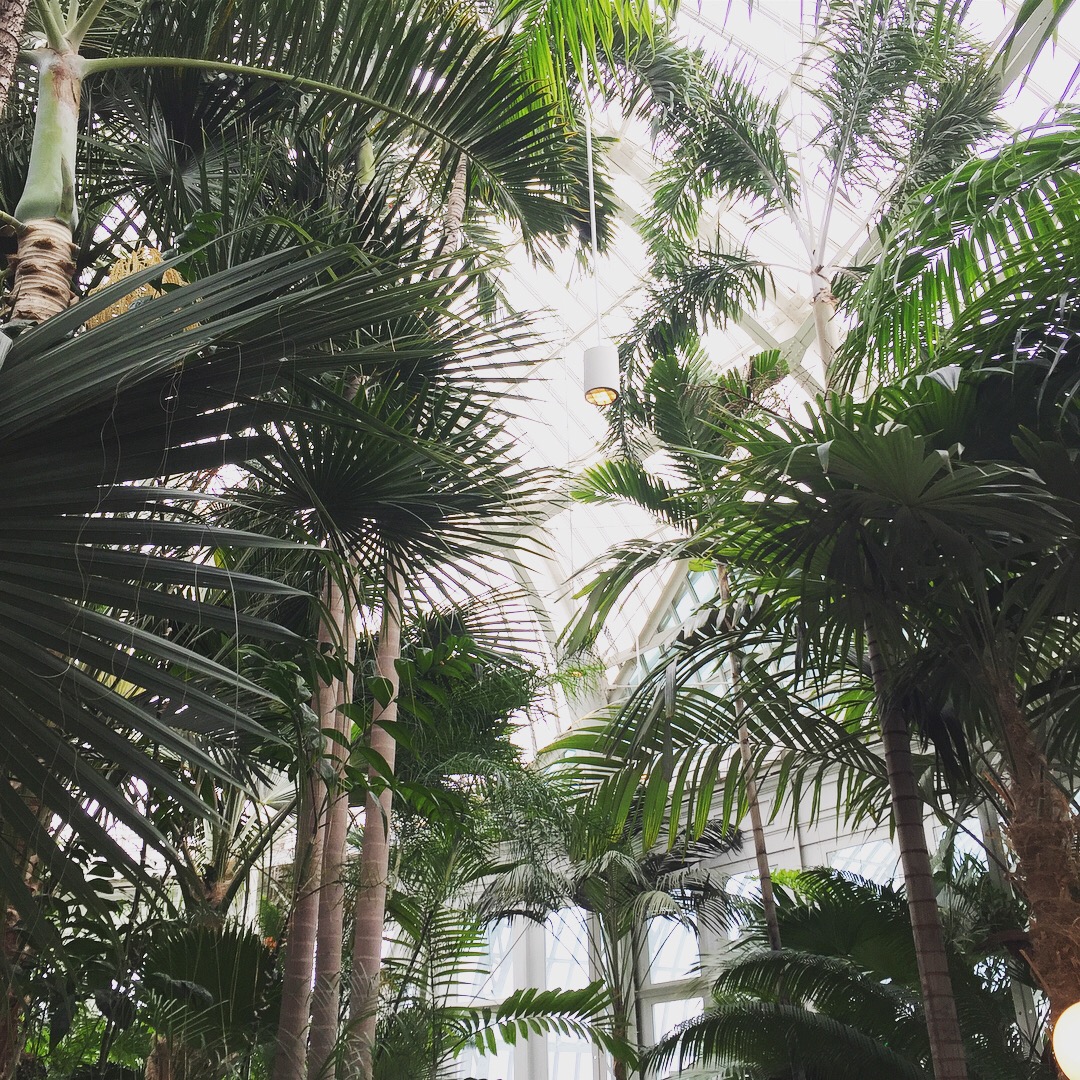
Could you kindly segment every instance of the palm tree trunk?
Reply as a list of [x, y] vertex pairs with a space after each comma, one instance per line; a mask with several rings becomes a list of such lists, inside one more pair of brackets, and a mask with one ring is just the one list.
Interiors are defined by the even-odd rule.
[[[745, 782], [755, 855], [761, 889], [763, 912], [771, 947], [774, 952], [780, 952], [782, 948], [776, 905], [756, 781], [752, 774], [752, 754], [748, 729], [741, 719], [745, 711], [745, 700], [739, 692], [742, 676], [742, 667], [739, 655], [733, 652], [730, 656], [730, 674], [732, 690], [736, 695], [736, 711], [740, 718], [739, 731], [739, 750], [745, 772]], [[717, 563], [718, 579], [721, 599], [724, 604], [730, 605], [731, 597], [729, 576], [725, 565]], [[728, 626], [732, 625], [730, 607], [726, 619]]]
[[[612, 1035], [625, 1043], [629, 1043], [631, 1034], [630, 1013], [636, 999], [636, 967], [639, 961], [637, 949], [638, 937], [634, 923], [624, 937], [618, 937], [618, 919], [612, 919], [609, 924], [612, 937], [609, 946], [611, 977], [610, 993], [612, 1020]], [[629, 1067], [627, 1061], [620, 1055], [612, 1055], [612, 1080], [629, 1080]], [[625, 951], [621, 947], [624, 939], [628, 945]]]
[[17, 254], [10, 259], [15, 281], [9, 299], [11, 321], [35, 324], [65, 310], [73, 300], [72, 283], [75, 267], [72, 233], [75, 217], [74, 179], [83, 60], [76, 52], [41, 49], [35, 55], [39, 73], [38, 101], [32, 148], [25, 188], [14, 213], [19, 222]]
[[3, 113], [10, 93], [30, 0], [0, 0], [0, 117]]
[[344, 880], [349, 813], [349, 794], [345, 782], [345, 769], [348, 761], [351, 724], [342, 707], [351, 701], [349, 670], [352, 660], [354, 635], [342, 590], [335, 583], [330, 590], [332, 604], [329, 615], [335, 625], [345, 665], [343, 680], [336, 682], [336, 711], [326, 749], [330, 765], [328, 809], [324, 843], [318, 918], [310, 1042], [308, 1053], [308, 1075], [313, 1079], [334, 1076], [333, 1062], [339, 1034], [343, 940]]
[[294, 901], [286, 935], [281, 1008], [277, 1032], [273, 1080], [298, 1080], [305, 1074], [307, 1038], [318, 914], [318, 893], [321, 875], [323, 831], [319, 826], [326, 799], [326, 785], [313, 767], [304, 780], [297, 826]]
[[919, 973], [921, 993], [928, 1031], [935, 1080], [967, 1080], [968, 1074], [951, 981], [923, 821], [923, 805], [918, 793], [912, 761], [909, 732], [904, 719], [888, 700], [885, 665], [870, 624], [866, 630], [868, 655], [877, 702], [896, 833], [900, 846], [901, 860]]
[[[371, 787], [365, 800], [365, 820], [359, 871], [359, 887], [354, 910], [354, 936], [350, 985], [350, 1019], [346, 1041], [345, 1059], [354, 1080], [371, 1080], [389, 867], [389, 832], [391, 820], [392, 790], [373, 768], [370, 772]], [[397, 717], [398, 676], [395, 663], [400, 657], [401, 621], [398, 577], [391, 572], [388, 576], [376, 663], [376, 677], [388, 680], [392, 694], [386, 706], [375, 703], [368, 747], [382, 758], [389, 773], [393, 773], [397, 741], [383, 724], [393, 724]], [[381, 783], [382, 789], [377, 799], [373, 792]]]
[[[315, 691], [312, 707], [318, 718], [320, 738], [303, 783], [296, 837], [294, 903], [286, 936], [281, 1008], [277, 1033], [273, 1080], [300, 1080], [306, 1073], [308, 1028], [311, 1010], [312, 986], [320, 909], [320, 889], [328, 820], [329, 789], [322, 762], [336, 742], [321, 733], [333, 730], [341, 714], [338, 708], [339, 692], [336, 681], [326, 684], [320, 680]], [[331, 577], [324, 592], [324, 615], [320, 618], [318, 638], [320, 645], [332, 645], [340, 641], [339, 628], [344, 619], [342, 594]]]
[[[771, 875], [756, 782], [751, 775], [752, 756], [746, 724], [739, 724], [739, 743], [740, 753], [746, 773], [746, 789], [757, 868], [759, 877], [764, 918], [772, 951], [781, 952], [782, 946], [775, 897]], [[737, 702], [737, 709], [742, 713], [743, 703], [741, 697]], [[737, 661], [732, 660], [733, 672], [737, 667]]]
[[459, 159], [452, 182], [443, 221], [444, 233], [451, 250], [457, 252], [464, 244], [463, 222], [466, 204], [467, 159], [463, 153]]
[[830, 376], [837, 348], [837, 336], [835, 322], [836, 298], [831, 289], [831, 282], [826, 273], [827, 267], [819, 264], [811, 270], [812, 308], [815, 325], [816, 339], [823, 367], [824, 386], [828, 387], [831, 380]]
[[1017, 858], [1019, 883], [1031, 909], [1029, 963], [1049, 1001], [1051, 1022], [1080, 997], [1080, 859], [1077, 848], [1080, 830], [1068, 798], [1052, 774], [1047, 761], [1019, 707], [1014, 686], [996, 673], [989, 674], [1003, 730], [1009, 776], [1007, 834]]

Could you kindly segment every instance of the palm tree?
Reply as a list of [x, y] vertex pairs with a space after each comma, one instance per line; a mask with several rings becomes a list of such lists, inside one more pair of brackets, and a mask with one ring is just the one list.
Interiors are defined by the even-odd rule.
[[[753, 234], [781, 223], [796, 234], [801, 267], [808, 279], [810, 334], [800, 333], [783, 346], [785, 363], [812, 389], [831, 383], [833, 359], [840, 337], [836, 317], [838, 274], [849, 257], [866, 264], [873, 252], [848, 252], [849, 237], [835, 237], [841, 199], [870, 205], [865, 224], [871, 229], [914, 189], [949, 172], [997, 128], [996, 112], [1003, 89], [995, 58], [964, 31], [956, 5], [918, 0], [890, 0], [884, 3], [838, 0], [815, 10], [814, 60], [797, 77], [811, 114], [798, 120], [819, 132], [809, 138], [822, 152], [819, 168], [804, 162], [786, 97], [771, 98], [756, 88], [744, 58], [720, 66], [703, 59], [687, 91], [656, 111], [666, 156], [656, 175], [652, 211], [645, 230], [655, 258], [643, 313], [621, 347], [628, 369], [627, 390], [636, 386], [649, 360], [676, 347], [692, 347], [704, 329], [760, 307], [772, 282], [770, 266], [753, 254]], [[715, 236], [700, 238], [704, 208], [713, 199], [727, 200], [741, 213], [738, 241], [719, 229]], [[804, 361], [809, 341], [815, 341], [823, 375]], [[820, 172], [821, 184], [811, 184], [809, 175]], [[632, 392], [623, 406], [633, 412]]]
[[[264, 462], [250, 466], [257, 487], [248, 498], [266, 519], [288, 516], [299, 521], [302, 532], [338, 549], [354, 596], [363, 598], [362, 588], [383, 611], [373, 717], [366, 736], [369, 779], [354, 926], [350, 1053], [359, 1055], [361, 1039], [372, 1045], [389, 860], [389, 823], [396, 740], [393, 735], [397, 664], [402, 606], [475, 586], [482, 556], [493, 572], [528, 518], [527, 504], [544, 478], [521, 473], [503, 429], [502, 417], [477, 388], [475, 358], [446, 356], [441, 388], [432, 378], [392, 376], [360, 382], [351, 401], [327, 391], [309, 404], [304, 416], [278, 429], [279, 446]], [[341, 941], [341, 907], [318, 903], [339, 881], [345, 829], [340, 829], [339, 852], [314, 857], [309, 903], [322, 908], [308, 920], [319, 925], [322, 956], [327, 954], [323, 931]], [[301, 1061], [307, 1010], [303, 971], [286, 990], [302, 1000], [293, 1026], [281, 1036], [294, 1050], [279, 1055], [293, 1072]], [[333, 1029], [330, 1038], [313, 1044], [312, 1073], [323, 1070], [336, 1042], [337, 995], [332, 986], [323, 988]], [[351, 743], [350, 733], [343, 727], [322, 752]], [[296, 934], [289, 943], [311, 963], [311, 949]], [[343, 791], [335, 799], [340, 815], [348, 808]], [[344, 758], [335, 767], [340, 787]], [[331, 823], [324, 806], [318, 819]], [[468, 385], [454, 386], [467, 372]], [[453, 364], [460, 364], [463, 374], [455, 377]]]
[[[768, 941], [761, 919], [752, 924], [713, 984], [714, 1002], [706, 1012], [660, 1042], [650, 1054], [650, 1064], [658, 1070], [676, 1061], [689, 1071], [711, 1069], [731, 1075], [828, 1080], [869, 1075], [920, 1080], [928, 1075], [929, 1051], [918, 993], [918, 975], [903, 891], [826, 870], [810, 870], [796, 876], [778, 908], [787, 948], [780, 954], [762, 949]], [[958, 905], [950, 914], [949, 956], [973, 1075], [984, 1077], [1048, 1077], [1051, 1071], [1014, 1027], [1007, 988], [995, 977], [1012, 959], [988, 953], [979, 938], [1019, 927], [1016, 908], [1008, 909], [1003, 897], [992, 898], [967, 866], [957, 878], [958, 894], [983, 901]]]
[[[764, 421], [727, 414], [722, 424], [745, 451], [723, 467], [723, 484], [715, 484], [709, 525], [694, 537], [699, 554], [708, 548], [742, 575], [741, 588], [773, 596], [795, 654], [788, 676], [805, 682], [808, 697], [829, 705], [830, 672], [847, 670], [856, 683], [869, 675], [881, 729], [896, 829], [904, 861], [905, 881], [921, 958], [929, 955], [923, 931], [935, 938], [937, 917], [922, 822], [922, 804], [911, 767], [909, 730], [921, 717], [901, 692], [901, 673], [938, 610], [950, 610], [965, 589], [980, 588], [1007, 562], [1019, 537], [1036, 544], [1056, 540], [1059, 524], [1051, 493], [1026, 470], [1004, 464], [966, 461], [957, 449], [958, 415], [966, 399], [931, 380], [920, 387], [880, 391], [862, 404], [835, 395], [803, 425], [776, 415]], [[609, 587], [658, 558], [660, 553], [625, 550], [600, 586]], [[939, 958], [936, 990], [924, 983], [928, 1020], [934, 1020], [932, 993], [948, 994], [947, 973]], [[727, 633], [698, 657], [697, 664], [712, 663], [739, 638]], [[669, 790], [679, 790], [686, 801], [699, 795], [684, 788], [687, 771], [676, 769]], [[949, 751], [957, 735], [941, 725], [930, 734]], [[777, 626], [766, 623], [762, 647], [776, 642]], [[753, 655], [747, 634], [739, 651]]]
[[[1077, 218], [1077, 118], [1068, 111], [1008, 146], [984, 164], [965, 166], [930, 189], [950, 226], [933, 225], [917, 207], [898, 219], [886, 266], [869, 277], [855, 299], [863, 320], [853, 336], [845, 370], [850, 378], [852, 356], [862, 352], [879, 372], [934, 371], [950, 385], [961, 367], [973, 372], [974, 416], [957, 409], [949, 426], [950, 437], [963, 441], [972, 456], [1005, 460], [1029, 468], [1059, 501], [1060, 525], [1028, 559], [1013, 559], [1005, 571], [970, 590], [937, 624], [937, 645], [958, 659], [946, 680], [928, 651], [919, 669], [964, 701], [967, 737], [974, 748], [987, 738], [1002, 755], [991, 767], [999, 777], [1008, 831], [1020, 865], [1021, 885], [1032, 907], [1032, 954], [1054, 1016], [1069, 1004], [1079, 969], [1065, 929], [1080, 913], [1073, 910], [1079, 880], [1073, 854], [1079, 824], [1069, 801], [1069, 777], [1075, 770], [1075, 741], [1065, 733], [1073, 722], [1075, 702], [1071, 659], [1076, 640], [1075, 451], [1075, 256], [1062, 241]], [[914, 258], [891, 284], [886, 276], [907, 251]], [[1004, 169], [1012, 171], [1008, 191], [1004, 191]]]
[[398, 728], [403, 736], [394, 776], [401, 791], [395, 816], [394, 870], [386, 910], [396, 940], [387, 957], [373, 1071], [376, 1077], [435, 1077], [464, 1046], [490, 1051], [489, 1031], [511, 1044], [528, 1031], [556, 1030], [587, 1037], [608, 1051], [623, 1050], [613, 1035], [606, 988], [600, 983], [576, 991], [522, 989], [499, 1004], [479, 1006], [467, 998], [466, 985], [491, 973], [483, 965], [488, 929], [522, 914], [517, 895], [499, 885], [546, 864], [552, 853], [551, 832], [563, 826], [568, 793], [524, 762], [512, 739], [516, 713], [534, 701], [542, 684], [533, 666], [506, 649], [507, 628], [492, 621], [499, 613], [488, 604], [435, 614], [408, 633], [402, 661]]
[[[724, 934], [737, 924], [741, 916], [711, 862], [741, 845], [741, 835], [719, 821], [709, 821], [694, 839], [687, 832], [675, 837], [669, 849], [658, 850], [642, 828], [640, 799], [628, 823], [615, 821], [608, 805], [581, 796], [579, 791], [567, 820], [550, 828], [547, 857], [539, 863], [528, 863], [490, 884], [481, 900], [481, 911], [520, 910], [538, 919], [571, 906], [590, 915], [590, 958], [608, 994], [616, 1047], [611, 1050], [613, 1075], [621, 1080], [635, 1073], [642, 1048], [640, 1041], [641, 977], [649, 965], [648, 928], [655, 921], [676, 923], [697, 933], [702, 927]], [[575, 783], [574, 770], [564, 770], [560, 762], [547, 770], [555, 780], [569, 787]]]
[[[97, 805], [169, 853], [169, 843], [133, 805], [123, 785], [147, 784], [200, 813], [198, 794], [127, 737], [135, 731], [209, 775], [238, 767], [236, 731], [260, 732], [236, 706], [237, 694], [256, 701], [264, 693], [223, 664], [177, 643], [176, 627], [201, 623], [250, 637], [282, 632], [254, 617], [233, 618], [232, 590], [290, 590], [214, 567], [201, 554], [211, 547], [262, 544], [263, 538], [213, 528], [199, 510], [206, 497], [160, 478], [246, 460], [266, 450], [270, 418], [284, 414], [269, 390], [349, 364], [358, 369], [382, 364], [386, 354], [372, 344], [390, 327], [412, 364], [433, 353], [426, 329], [399, 321], [453, 294], [449, 260], [437, 257], [418, 229], [388, 221], [354, 185], [338, 216], [350, 222], [336, 233], [363, 248], [285, 248], [305, 234], [279, 222], [250, 226], [207, 248], [207, 222], [231, 230], [303, 201], [303, 141], [324, 121], [335, 129], [334, 153], [363, 150], [372, 126], [391, 143], [407, 138], [418, 160], [440, 161], [446, 145], [467, 156], [504, 204], [532, 206], [557, 227], [563, 174], [558, 131], [515, 72], [506, 42], [419, 4], [405, 11], [364, 3], [341, 8], [317, 40], [284, 9], [253, 35], [261, 12], [206, 4], [181, 24], [163, 7], [110, 12], [98, 4], [66, 14], [50, 1], [39, 8], [48, 43], [34, 54], [41, 104], [35, 114], [22, 78], [7, 121], [13, 154], [6, 157], [2, 202], [24, 248], [12, 317], [0, 331], [4, 409], [0, 430], [8, 471], [6, 535], [3, 706], [22, 732], [7, 748], [8, 773], [129, 874], [139, 869], [95, 818]], [[84, 212], [78, 264], [107, 257], [125, 229], [160, 247], [171, 242], [192, 210], [206, 212], [178, 242], [179, 255], [100, 291], [32, 328], [27, 325], [69, 302], [69, 240], [61, 238], [25, 258], [35, 232], [65, 231], [74, 219], [73, 178]], [[80, 885], [38, 812], [4, 783], [4, 817], [29, 846], [4, 859], [4, 890], [27, 916], [35, 909], [17, 862], [29, 855]], [[105, 81], [88, 118], [95, 137], [90, 158], [75, 155], [77, 82], [91, 77]], [[145, 165], [159, 148], [174, 151], [182, 182], [139, 183], [132, 159], [142, 130]], [[412, 65], [432, 73], [439, 94], [397, 77]], [[461, 49], [430, 48], [435, 16], [440, 27]], [[31, 128], [38, 132], [25, 177], [16, 174]], [[201, 750], [199, 740], [217, 738], [226, 762]], [[493, 108], [485, 136], [477, 126], [485, 101]], [[547, 180], [520, 167], [543, 144], [535, 162]], [[258, 162], [263, 157], [243, 190], [240, 164]], [[179, 41], [191, 47], [177, 64], [167, 58]], [[42, 771], [41, 760], [64, 761], [62, 773]], [[137, 308], [125, 299], [140, 289], [151, 293]], [[348, 53], [323, 47], [330, 40], [350, 42]], [[193, 107], [184, 128], [176, 104]], [[245, 138], [256, 119], [263, 139]], [[318, 211], [333, 225], [325, 199]]]
[[[321, 122], [327, 154], [352, 156], [353, 162], [378, 117], [378, 150], [408, 137], [413, 171], [429, 162], [444, 169], [446, 148], [469, 158], [497, 202], [528, 220], [531, 211], [546, 213], [556, 232], [565, 231], [566, 219], [546, 193], [561, 182], [561, 132], [516, 71], [509, 43], [488, 34], [472, 20], [419, 0], [406, 9], [379, 13], [363, 1], [337, 7], [317, 32], [295, 12], [229, 9], [212, 0], [199, 10], [187, 9], [183, 26], [167, 10], [148, 10], [132, 23], [126, 9], [102, 24], [103, 2], [68, 16], [55, 0], [41, 0], [40, 13], [48, 44], [27, 55], [39, 74], [34, 144], [21, 197], [5, 220], [15, 229], [20, 247], [12, 297], [14, 320], [35, 320], [67, 305], [70, 294], [70, 231], [75, 219], [76, 138], [81, 85], [86, 78], [103, 77], [120, 102], [107, 93], [101, 123], [112, 138], [123, 139], [142, 115], [182, 134], [179, 146], [164, 146], [169, 155], [210, 138], [232, 124], [285, 116], [312, 136]], [[152, 85], [174, 71], [182, 74], [171, 109], [147, 111], [122, 72], [165, 72], [149, 80]], [[524, 135], [519, 150], [534, 139], [533, 150], [545, 149], [529, 165], [521, 155], [505, 156], [511, 142]], [[453, 49], [431, 49], [429, 32], [434, 19], [455, 44]], [[441, 90], [431, 95], [424, 79], [402, 80], [402, 71], [423, 71]], [[97, 36], [91, 58], [79, 55], [85, 37], [93, 30]], [[178, 100], [197, 106], [185, 119], [175, 113]], [[189, 56], [174, 56], [177, 39], [192, 47]], [[485, 95], [495, 112], [476, 107]], [[272, 93], [274, 84], [290, 84], [291, 90]], [[152, 204], [159, 190], [154, 184], [146, 191]], [[218, 173], [223, 163], [219, 154], [210, 167]], [[136, 219], [141, 207], [124, 207]], [[100, 53], [102, 30], [109, 48]], [[48, 289], [34, 285], [41, 273]], [[515, 131], [508, 142], [497, 133]], [[252, 33], [263, 22], [266, 32]]]

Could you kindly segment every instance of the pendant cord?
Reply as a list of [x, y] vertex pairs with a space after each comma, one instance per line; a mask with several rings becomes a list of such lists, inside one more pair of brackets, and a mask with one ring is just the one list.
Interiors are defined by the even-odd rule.
[[597, 336], [597, 343], [602, 344], [602, 323], [598, 266], [598, 248], [594, 178], [592, 123], [592, 106], [587, 84], [588, 58], [587, 50], [583, 47], [582, 62], [582, 85], [585, 107], [585, 127], [587, 158], [587, 170], [589, 205], [589, 218], [592, 254]]

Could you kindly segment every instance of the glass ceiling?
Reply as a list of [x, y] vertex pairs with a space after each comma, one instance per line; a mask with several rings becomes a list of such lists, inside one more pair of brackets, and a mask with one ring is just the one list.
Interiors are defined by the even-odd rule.
[[[559, 253], [550, 269], [530, 265], [523, 252], [512, 250], [508, 300], [519, 311], [541, 311], [536, 327], [547, 345], [532, 357], [540, 362], [517, 428], [524, 456], [537, 467], [554, 465], [576, 470], [600, 458], [599, 443], [606, 431], [603, 414], [583, 400], [580, 365], [584, 349], [598, 341], [594, 280], [572, 253]], [[800, 180], [810, 215], [820, 206], [823, 169], [814, 142], [816, 120], [809, 114], [802, 85], [814, 77], [815, 1], [807, 0], [700, 0], [685, 0], [676, 25], [684, 42], [715, 56], [722, 66], [743, 67], [767, 95], [782, 97], [789, 124], [787, 145], [796, 151]], [[715, 205], [702, 230], [743, 245], [774, 270], [775, 290], [763, 308], [708, 336], [704, 345], [719, 367], [732, 367], [765, 348], [783, 347], [796, 380], [811, 392], [821, 377], [815, 349], [806, 253], [790, 223], [779, 220], [749, 236], [746, 219], [734, 208]], [[617, 140], [606, 158], [622, 208], [611, 249], [598, 263], [602, 337], [616, 340], [631, 324], [650, 259], [632, 223], [649, 204], [649, 179], [658, 163], [645, 124], [599, 108], [595, 120], [598, 135]], [[583, 568], [615, 542], [660, 534], [650, 516], [627, 507], [574, 505], [555, 509], [543, 538], [549, 555], [534, 561], [524, 576], [551, 646], [576, 609], [572, 593], [589, 578]], [[1035, 124], [1061, 100], [1073, 100], [1080, 59], [1080, 5], [1074, 5], [1063, 18], [1055, 41], [1045, 47], [1026, 80], [1014, 78], [1001, 116], [1017, 129]], [[659, 573], [636, 588], [612, 618], [598, 648], [612, 682], [621, 667], [649, 647], [648, 640], [660, 618], [658, 606], [671, 603], [674, 588]], [[965, 26], [998, 52], [1021, 0], [972, 0]], [[831, 232], [837, 262], [851, 258], [868, 237], [867, 220], [871, 207], [840, 198]], [[542, 745], [583, 712], [604, 702], [602, 692], [586, 702], [566, 703], [533, 732], [534, 745]], [[1021, 75], [1030, 57], [1020, 43], [1015, 49], [1009, 66]]]

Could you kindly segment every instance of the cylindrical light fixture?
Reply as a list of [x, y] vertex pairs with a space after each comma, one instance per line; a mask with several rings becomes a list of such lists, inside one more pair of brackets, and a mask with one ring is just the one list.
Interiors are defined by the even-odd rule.
[[1052, 1041], [1053, 1050], [1059, 1069], [1070, 1080], [1080, 1080], [1080, 1002], [1066, 1008], [1054, 1026]]
[[611, 344], [600, 344], [586, 349], [584, 355], [584, 375], [583, 382], [586, 401], [596, 406], [604, 406], [612, 404], [619, 396], [619, 356], [617, 347]]

